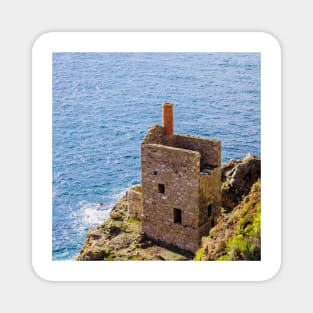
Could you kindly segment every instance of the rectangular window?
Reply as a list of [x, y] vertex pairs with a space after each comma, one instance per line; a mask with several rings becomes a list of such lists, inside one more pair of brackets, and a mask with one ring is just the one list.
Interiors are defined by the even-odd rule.
[[174, 223], [181, 224], [182, 222], [182, 210], [175, 208], [174, 209]]
[[165, 192], [165, 185], [163, 184], [158, 184], [158, 188], [159, 192], [160, 193], [164, 194]]
[[210, 202], [208, 205], [208, 212], [207, 210], [208, 214], [208, 216], [209, 218], [212, 214], [212, 205]]

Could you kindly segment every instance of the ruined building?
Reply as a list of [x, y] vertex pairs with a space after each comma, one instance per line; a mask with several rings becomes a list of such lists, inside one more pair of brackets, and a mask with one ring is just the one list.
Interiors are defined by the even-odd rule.
[[214, 139], [209, 139], [186, 135], [174, 134], [173, 127], [173, 106], [169, 103], [163, 103], [163, 126], [155, 125], [151, 127], [141, 144], [142, 185], [135, 186], [129, 189], [128, 193], [129, 209], [129, 215], [139, 217], [142, 221], [142, 229], [147, 237], [159, 243], [179, 248], [194, 253], [198, 248], [202, 236], [208, 235], [210, 228], [214, 225], [219, 214], [221, 202], [221, 142]]

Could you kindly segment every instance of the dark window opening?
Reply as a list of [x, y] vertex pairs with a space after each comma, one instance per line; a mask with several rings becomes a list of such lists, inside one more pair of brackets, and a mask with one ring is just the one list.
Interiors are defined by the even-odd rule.
[[165, 192], [165, 185], [163, 184], [158, 184], [159, 193], [160, 193], [164, 194]]
[[208, 217], [210, 217], [212, 214], [212, 206], [211, 202], [208, 206], [207, 213], [208, 213]]
[[214, 219], [212, 217], [211, 223], [211, 227], [215, 226], [214, 225]]
[[153, 174], [156, 175], [157, 175], [157, 171], [154, 171]]
[[182, 211], [180, 209], [174, 208], [174, 223], [181, 224], [182, 222]]

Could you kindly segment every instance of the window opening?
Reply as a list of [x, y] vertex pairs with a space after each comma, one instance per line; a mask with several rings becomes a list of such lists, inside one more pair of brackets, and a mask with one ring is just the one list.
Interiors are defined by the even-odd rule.
[[165, 192], [165, 185], [163, 184], [158, 184], [158, 188], [159, 192], [160, 193], [164, 194]]
[[212, 204], [210, 203], [209, 202], [207, 212], [209, 218], [212, 214]]
[[182, 210], [175, 208], [174, 209], [174, 223], [181, 224], [182, 222]]

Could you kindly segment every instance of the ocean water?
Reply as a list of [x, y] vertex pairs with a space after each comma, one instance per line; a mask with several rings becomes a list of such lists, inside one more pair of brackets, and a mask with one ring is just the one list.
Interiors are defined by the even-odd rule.
[[140, 183], [140, 143], [151, 124], [162, 124], [162, 102], [169, 101], [174, 104], [174, 128], [176, 133], [189, 134], [220, 139], [222, 143], [222, 164], [233, 158], [238, 159], [249, 153], [260, 155], [260, 75], [261, 59], [259, 53], [53, 53], [53, 60], [53, 236], [52, 241], [53, 245], [52, 260], [71, 260], [78, 254], [84, 242], [88, 229], [106, 219], [113, 205], [129, 186]]

